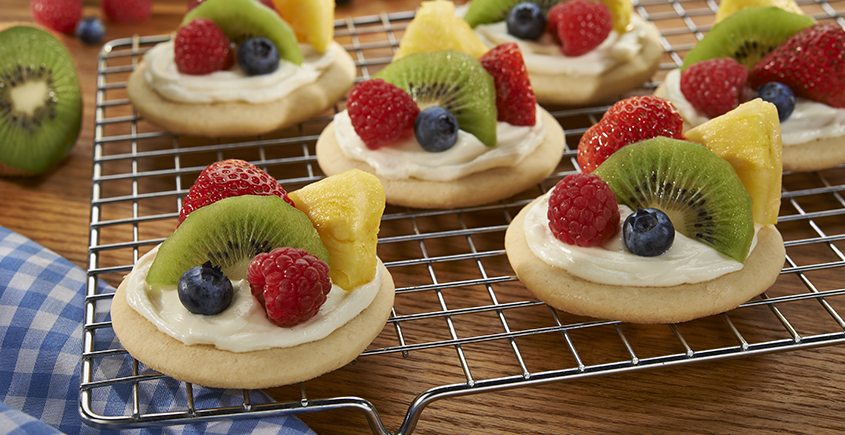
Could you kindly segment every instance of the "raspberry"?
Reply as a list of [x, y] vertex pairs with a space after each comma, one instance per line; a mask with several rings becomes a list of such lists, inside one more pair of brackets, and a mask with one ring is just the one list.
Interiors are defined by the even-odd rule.
[[30, 4], [30, 10], [34, 20], [38, 23], [53, 30], [64, 33], [72, 33], [82, 16], [82, 4], [80, 0], [33, 0]]
[[495, 47], [483, 55], [479, 60], [482, 65], [493, 78], [496, 90], [497, 120], [520, 126], [533, 126], [536, 122], [536, 98], [521, 53], [516, 43], [505, 43]]
[[715, 58], [696, 63], [683, 70], [680, 81], [680, 89], [691, 105], [710, 118], [719, 116], [737, 107], [748, 77], [748, 70], [741, 64], [733, 58]]
[[206, 18], [197, 18], [179, 28], [174, 41], [174, 47], [175, 61], [177, 68], [181, 73], [198, 75], [207, 74], [216, 71], [227, 69], [233, 65], [233, 59], [230, 52], [229, 40], [215, 22]]
[[143, 21], [149, 18], [151, 14], [152, 4], [152, 0], [102, 0], [102, 9], [106, 17], [110, 20], [116, 22], [136, 22]]
[[347, 102], [347, 109], [354, 129], [369, 149], [376, 149], [389, 144], [405, 134], [408, 130], [413, 128], [415, 119], [419, 112], [419, 108], [412, 98], [404, 90], [381, 79], [371, 79], [357, 84], [350, 92]]
[[599, 246], [615, 234], [619, 228], [620, 216], [614, 193], [604, 181], [596, 175], [580, 173], [568, 175], [557, 184], [551, 194], [549, 201], [548, 216], [550, 229], [555, 237], [566, 244], [587, 247]]
[[326, 302], [326, 296], [331, 290], [332, 286], [329, 276], [329, 266], [323, 261], [304, 250], [281, 246], [268, 253], [258, 254], [250, 263], [248, 269], [248, 278], [252, 294], [264, 305], [269, 320], [280, 327], [291, 327], [304, 322], [316, 315], [320, 308]]
[[560, 40], [562, 53], [567, 56], [579, 56], [591, 51], [602, 43], [608, 36], [613, 27], [612, 15], [608, 7], [600, 1], [576, 0], [569, 0], [558, 4], [551, 8], [548, 13], [547, 29]]
[[205, 168], [198, 177], [186, 196], [180, 211], [179, 225], [183, 222], [191, 212], [222, 199], [234, 196], [247, 195], [277, 195], [293, 206], [293, 201], [289, 199], [286, 192], [274, 178], [259, 168], [246, 161], [234, 159], [213, 163]]

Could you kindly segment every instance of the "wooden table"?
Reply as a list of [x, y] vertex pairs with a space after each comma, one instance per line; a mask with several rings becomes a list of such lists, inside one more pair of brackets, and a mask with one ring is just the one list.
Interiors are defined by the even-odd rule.
[[[845, 402], [840, 387], [845, 384], [845, 346], [831, 346], [790, 352], [743, 357], [599, 377], [588, 377], [524, 388], [447, 399], [433, 403], [423, 412], [415, 434], [482, 433], [766, 433], [780, 431], [795, 433], [839, 433], [845, 428]], [[87, 269], [88, 257], [94, 118], [98, 47], [87, 46], [72, 37], [62, 37], [78, 63], [84, 98], [84, 123], [76, 147], [56, 169], [35, 178], [0, 180], [0, 225], [26, 236]], [[382, 415], [390, 430], [397, 428], [409, 400], [420, 391], [409, 385], [437, 374], [414, 372], [414, 365], [401, 362], [377, 368], [392, 383], [372, 386], [370, 393], [378, 396]], [[152, 19], [142, 23], [120, 26], [107, 24], [106, 40], [132, 36], [166, 34], [175, 28], [185, 10], [184, 0], [155, 0]], [[363, 415], [349, 409], [302, 415], [302, 419], [318, 433], [335, 434], [370, 433]], [[356, 0], [337, 9], [337, 17], [372, 15], [384, 11], [411, 11], [419, 2], [408, 0]], [[31, 21], [27, 0], [5, 0], [1, 21]], [[831, 269], [825, 278], [842, 288], [842, 267]], [[332, 383], [355, 383], [355, 370], [332, 377]], [[96, 0], [83, 0], [86, 15], [98, 13]]]

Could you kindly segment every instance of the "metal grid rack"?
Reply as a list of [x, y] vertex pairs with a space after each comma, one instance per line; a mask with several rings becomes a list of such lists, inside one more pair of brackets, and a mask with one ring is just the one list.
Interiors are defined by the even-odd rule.
[[[578, 378], [845, 342], [845, 288], [841, 287], [845, 270], [845, 198], [845, 166], [820, 172], [783, 174], [783, 203], [778, 226], [784, 237], [788, 260], [776, 284], [763, 295], [728, 313], [682, 324], [642, 326], [571, 316], [538, 303], [518, 282], [506, 260], [503, 244], [505, 228], [519, 209], [576, 168], [574, 148], [580, 136], [608, 107], [551, 110], [566, 130], [567, 148], [557, 171], [537, 188], [496, 204], [455, 210], [420, 210], [387, 206], [382, 223], [378, 252], [397, 282], [396, 301], [388, 326], [350, 368], [376, 372], [379, 364], [406, 365], [410, 374], [419, 369], [435, 374], [436, 384], [419, 383], [417, 395], [409, 399], [397, 430], [389, 431], [370, 397], [357, 397], [355, 386], [340, 391], [309, 381], [277, 393], [286, 398], [267, 405], [252, 404], [246, 391], [243, 405], [200, 409], [189, 406], [181, 413], [139, 409], [138, 403], [128, 403], [124, 414], [94, 413], [91, 400], [96, 390], [133, 387], [147, 379], [163, 376], [138, 365], [132, 375], [98, 379], [95, 368], [104, 358], [132, 359], [117, 343], [103, 347], [96, 338], [111, 332], [106, 314], [113, 293], [106, 284], [117, 285], [139, 257], [161, 241], [174, 229], [182, 197], [204, 165], [230, 156], [246, 159], [269, 171], [290, 191], [322, 177], [314, 157], [314, 143], [333, 112], [280, 132], [246, 139], [180, 137], [163, 132], [136, 116], [124, 92], [126, 78], [145, 51], [167, 37], [146, 37], [113, 41], [104, 47], [99, 62], [87, 295], [85, 309], [81, 411], [86, 423], [100, 427], [123, 428], [306, 413], [346, 407], [363, 411], [374, 433], [411, 434], [424, 407], [438, 399]], [[633, 93], [650, 93], [667, 69], [674, 68], [708, 28], [717, 4], [712, 1], [647, 1], [635, 2], [637, 13], [660, 26], [666, 55], [654, 81]], [[336, 39], [354, 56], [361, 80], [387, 64], [413, 12], [345, 19], [336, 22]], [[845, 26], [843, 2], [814, 1], [800, 4], [818, 20], [835, 20]], [[494, 359], [501, 370], [479, 369], [478, 361]], [[192, 386], [182, 383], [188, 397]], [[547, 352], [561, 355], [552, 361]]]

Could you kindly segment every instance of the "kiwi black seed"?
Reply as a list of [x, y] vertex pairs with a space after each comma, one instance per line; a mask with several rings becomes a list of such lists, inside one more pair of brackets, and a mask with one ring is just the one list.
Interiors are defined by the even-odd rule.
[[731, 57], [750, 69], [762, 58], [798, 31], [814, 24], [814, 20], [809, 17], [792, 13], [776, 7], [764, 7], [760, 8], [747, 8], [736, 12], [714, 26], [705, 36], [685, 57], [681, 70], [693, 64], [707, 59]]
[[[492, 23], [505, 20], [508, 16], [512, 8], [519, 4], [527, 0], [472, 0], [469, 5], [467, 12], [464, 18], [472, 27], [482, 24]], [[533, 0], [532, 2], [538, 5], [545, 14], [552, 6], [564, 0]]]
[[593, 173], [607, 182], [619, 202], [635, 211], [640, 208], [658, 208], [669, 216], [676, 230], [688, 237], [711, 246], [726, 256], [742, 263], [747, 256], [754, 236], [754, 228], [750, 196], [730, 164], [702, 146], [694, 143], [663, 137], [658, 137], [622, 147], [608, 158]]
[[44, 172], [56, 163], [73, 147], [79, 134], [82, 118], [82, 100], [78, 76], [72, 57], [62, 43], [47, 31], [28, 25], [15, 25], [0, 30], [0, 175], [30, 175]]
[[329, 264], [328, 252], [310, 220], [306, 215], [277, 196], [245, 195], [223, 199], [194, 211], [183, 222], [160, 246], [146, 279], [150, 285], [175, 285], [182, 274], [189, 269], [209, 261], [214, 265], [220, 266], [224, 274], [232, 280], [246, 278], [246, 271], [250, 261], [259, 253], [268, 252], [278, 247], [291, 247], [305, 250]]
[[470, 55], [452, 50], [409, 54], [389, 64], [374, 76], [405, 90], [414, 100], [421, 110], [431, 106], [441, 106], [450, 111], [457, 119], [460, 129], [473, 134], [483, 143], [488, 146], [495, 146], [497, 141], [496, 130], [497, 121], [495, 85], [492, 78], [478, 61]]

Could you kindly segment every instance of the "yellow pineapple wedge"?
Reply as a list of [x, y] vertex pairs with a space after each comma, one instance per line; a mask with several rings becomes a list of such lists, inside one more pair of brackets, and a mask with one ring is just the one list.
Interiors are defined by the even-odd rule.
[[613, 30], [620, 34], [626, 33], [630, 24], [631, 14], [633, 10], [633, 5], [631, 0], [599, 0], [603, 3], [610, 9], [614, 26]]
[[686, 139], [703, 145], [731, 164], [752, 198], [753, 220], [761, 224], [776, 224], [780, 206], [782, 170], [782, 151], [781, 132], [777, 110], [774, 105], [760, 99], [756, 99], [745, 103], [733, 110], [684, 133]]
[[717, 11], [714, 24], [719, 22], [736, 12], [743, 9], [757, 7], [767, 7], [774, 6], [799, 15], [806, 15], [794, 0], [722, 0]]
[[423, 1], [414, 18], [408, 25], [402, 38], [398, 49], [393, 58], [394, 61], [411, 53], [438, 51], [453, 49], [471, 55], [476, 58], [481, 57], [488, 49], [465, 20], [455, 15], [455, 6], [451, 1], [445, 0]]
[[273, 0], [273, 4], [281, 16], [293, 29], [298, 41], [310, 44], [321, 53], [326, 51], [329, 44], [333, 41], [335, 0]]
[[306, 214], [311, 220], [328, 252], [331, 265], [330, 276], [333, 283], [348, 291], [374, 279], [377, 265], [376, 252], [377, 237], [381, 218], [385, 207], [385, 196], [383, 187], [376, 177], [361, 170], [353, 169], [324, 179], [289, 193], [297, 208]]

